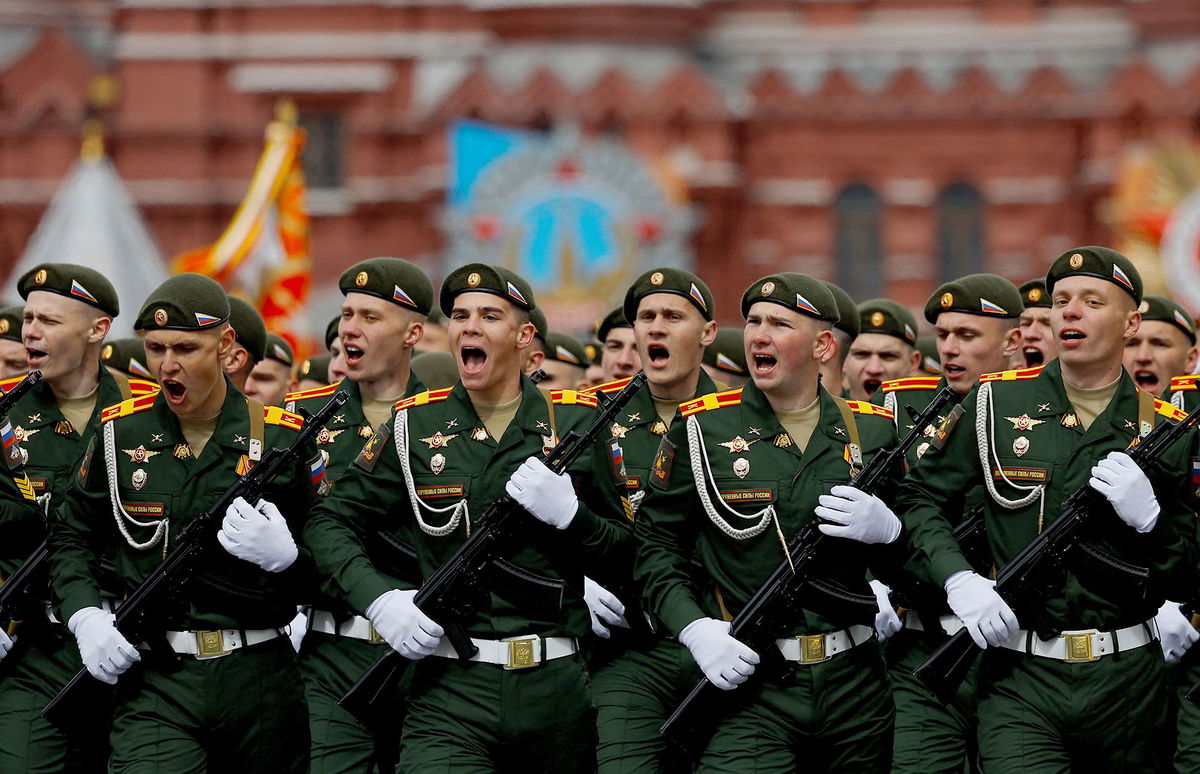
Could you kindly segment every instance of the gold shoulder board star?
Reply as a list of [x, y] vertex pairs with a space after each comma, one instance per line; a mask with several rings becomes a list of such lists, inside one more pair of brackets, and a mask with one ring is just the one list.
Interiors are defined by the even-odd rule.
[[1005, 419], [1013, 424], [1013, 429], [1023, 431], [1030, 429], [1044, 423], [1045, 420], [1032, 419], [1028, 414], [1023, 414], [1017, 417], [1005, 417]]
[[443, 435], [439, 430], [432, 436], [420, 439], [421, 442], [427, 443], [430, 449], [441, 448], [445, 446], [458, 435], [457, 433], [448, 435]]
[[157, 451], [152, 451], [145, 449], [144, 445], [140, 445], [134, 449], [123, 449], [122, 451], [128, 455], [133, 463], [140, 464], [149, 459], [161, 453]]
[[614, 438], [621, 439], [625, 438], [629, 428], [620, 425], [614, 422], [610, 430]]

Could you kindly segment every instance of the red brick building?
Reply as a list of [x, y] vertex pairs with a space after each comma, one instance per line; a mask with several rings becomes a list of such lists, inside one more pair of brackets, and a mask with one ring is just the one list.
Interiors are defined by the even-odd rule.
[[230, 218], [262, 148], [262, 130], [279, 95], [294, 97], [311, 138], [307, 154], [316, 282], [328, 286], [354, 260], [381, 253], [409, 257], [440, 276], [448, 121], [465, 117], [529, 129], [576, 124], [586, 133], [620, 137], [646, 158], [668, 160], [681, 176], [699, 221], [692, 241], [697, 272], [713, 281], [722, 319], [733, 320], [741, 288], [766, 272], [795, 269], [838, 281], [859, 299], [883, 293], [917, 306], [942, 277], [991, 270], [1021, 281], [1042, 271], [1050, 258], [1071, 244], [1112, 242], [1105, 211], [1122, 153], [1133, 143], [1200, 138], [1200, 3], [1195, 0], [363, 0], [0, 0], [0, 272], [16, 261], [57, 184], [76, 156], [91, 75], [115, 75], [120, 97], [104, 114], [110, 154], [166, 255], [212, 241]]

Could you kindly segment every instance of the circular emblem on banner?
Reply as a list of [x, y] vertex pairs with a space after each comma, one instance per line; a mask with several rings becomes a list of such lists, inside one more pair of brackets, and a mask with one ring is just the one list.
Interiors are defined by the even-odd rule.
[[772, 281], [767, 281], [762, 285], [760, 290], [760, 294], [764, 296], [770, 295], [775, 289], [775, 283]]
[[468, 286], [473, 288], [478, 286], [482, 279], [479, 273], [475, 272], [468, 274], [467, 281]]
[[45, 283], [47, 279], [47, 271], [44, 269], [39, 269], [36, 273], [34, 277], [34, 283], [39, 286]]
[[940, 306], [944, 309], [949, 308], [953, 303], [953, 295], [948, 292], [942, 295], [940, 299]]
[[870, 324], [874, 327], [881, 327], [884, 323], [884, 317], [883, 313], [879, 311], [874, 311], [870, 317]]
[[650, 279], [650, 283], [655, 286], [660, 286], [664, 280], [664, 276], [662, 272], [656, 272], [651, 275]]
[[1070, 257], [1069, 262], [1070, 267], [1077, 270], [1082, 267], [1084, 260], [1083, 256], [1079, 253], [1075, 253]]
[[[110, 359], [113, 353], [113, 346], [110, 344], [106, 344], [102, 350], [101, 356], [104, 361]], [[4, 332], [7, 326], [7, 321], [0, 321], [0, 333]]]
[[365, 271], [361, 271], [356, 274], [355, 280], [355, 285], [360, 288], [365, 286], [368, 280], [368, 273]]
[[166, 311], [160, 308], [154, 311], [153, 318], [155, 323], [161, 327], [167, 323], [168, 317]]

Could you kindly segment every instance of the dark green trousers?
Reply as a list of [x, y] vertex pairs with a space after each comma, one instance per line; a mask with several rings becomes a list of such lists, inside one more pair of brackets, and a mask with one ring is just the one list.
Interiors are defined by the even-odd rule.
[[720, 722], [700, 760], [698, 771], [704, 774], [792, 774], [798, 771], [822, 771], [888, 773], [892, 758], [894, 708], [879, 644], [872, 640], [822, 663], [810, 665], [787, 665], [783, 676], [757, 679], [730, 692], [728, 714]]
[[983, 773], [1038, 774], [1056, 772], [1151, 772], [1164, 770], [1170, 753], [1166, 724], [1168, 707], [1163, 657], [1159, 645], [1155, 643], [1092, 662], [1069, 663], [1002, 650], [988, 649], [982, 659], [979, 682], [979, 746]]
[[403, 717], [403, 705], [399, 688], [395, 701], [382, 708], [375, 726], [369, 729], [336, 704], [346, 691], [388, 646], [310, 631], [305, 637], [299, 661], [309, 713], [311, 744], [310, 774], [333, 774], [357, 772], [386, 774], [394, 769]]
[[518, 772], [522, 774], [589, 774], [595, 770], [595, 711], [589, 695], [587, 673], [579, 653], [524, 670], [507, 671], [498, 665], [428, 657], [416, 663], [409, 690], [408, 713], [403, 731], [398, 771], [402, 774], [482, 774], [488, 772]]
[[1200, 707], [1186, 700], [1185, 695], [1192, 685], [1200, 680], [1200, 647], [1193, 646], [1180, 663], [1168, 667], [1169, 680], [1174, 693], [1175, 727], [1177, 738], [1174, 757], [1175, 771], [1192, 773], [1200, 772]]
[[308, 715], [294, 652], [286, 636], [221, 657], [202, 661], [183, 656], [177, 669], [168, 672], [155, 668], [143, 654], [143, 663], [132, 668], [118, 681], [117, 704], [111, 737], [110, 771], [125, 774], [203, 774], [208, 771], [285, 774], [303, 774], [307, 770], [309, 750]]
[[676, 641], [657, 637], [636, 641], [617, 632], [612, 643], [600, 642], [595, 649], [595, 658], [589, 658], [592, 697], [597, 709], [597, 762], [599, 774], [647, 774], [688, 771], [690, 766], [685, 755], [660, 735], [659, 730], [669, 715], [702, 675], [687, 649]]
[[946, 639], [942, 636], [903, 628], [889, 640], [884, 647], [896, 711], [892, 772], [896, 774], [957, 774], [969, 770], [976, 758], [976, 685], [977, 669], [972, 670], [952, 702], [946, 704], [934, 697], [914, 675], [913, 671]]

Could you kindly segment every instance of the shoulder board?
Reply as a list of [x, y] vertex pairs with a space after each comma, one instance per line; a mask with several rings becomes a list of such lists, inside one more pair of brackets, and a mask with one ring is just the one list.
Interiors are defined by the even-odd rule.
[[151, 381], [133, 378], [129, 378], [127, 381], [133, 396], [138, 397], [156, 393], [161, 389], [160, 385]]
[[276, 406], [266, 406], [264, 409], [264, 419], [266, 424], [286, 427], [293, 430], [299, 431], [303, 425], [303, 419], [300, 415]]
[[305, 400], [312, 398], [329, 397], [335, 392], [339, 383], [335, 382], [322, 387], [314, 388], [309, 390], [286, 393], [284, 403]]
[[8, 378], [0, 381], [0, 391], [7, 393], [24, 379], [27, 374], [21, 374], [21, 375]]
[[738, 388], [720, 392], [714, 392], [680, 404], [681, 415], [685, 417], [701, 412], [740, 404], [743, 388]]
[[610, 393], [618, 392], [626, 386], [631, 381], [632, 377], [627, 377], [594, 386], [583, 391], [589, 393], [599, 392]]
[[852, 412], [856, 414], [879, 416], [885, 417], [890, 420], [894, 420], [894, 413], [888, 409], [865, 401], [852, 400], [848, 399], [845, 402]]
[[1195, 374], [1191, 375], [1176, 376], [1171, 378], [1170, 387], [1170, 391], [1187, 390], [1195, 390], [1200, 389], [1200, 385], [1196, 384], [1200, 381], [1200, 374]]
[[137, 413], [145, 410], [153, 406], [157, 398], [157, 391], [155, 393], [129, 399], [103, 409], [101, 416], [101, 423], [106, 423], [112, 420]]
[[985, 374], [980, 377], [980, 382], [1009, 381], [1031, 379], [1036, 378], [1042, 370], [1043, 366], [1036, 366], [1036, 367], [1003, 371]]
[[598, 407], [598, 398], [593, 394], [571, 390], [551, 390], [551, 396], [552, 402], [556, 405], [585, 405], [594, 408]]
[[412, 407], [443, 401], [449, 397], [453, 387], [447, 387], [428, 391], [399, 400], [393, 405], [394, 410], [399, 411], [408, 409]]
[[1155, 398], [1155, 409], [1156, 413], [1176, 422], [1180, 421], [1186, 417], [1189, 413], [1168, 402]]
[[941, 376], [917, 376], [888, 380], [883, 382], [881, 388], [884, 393], [909, 390], [936, 390], [941, 380]]

